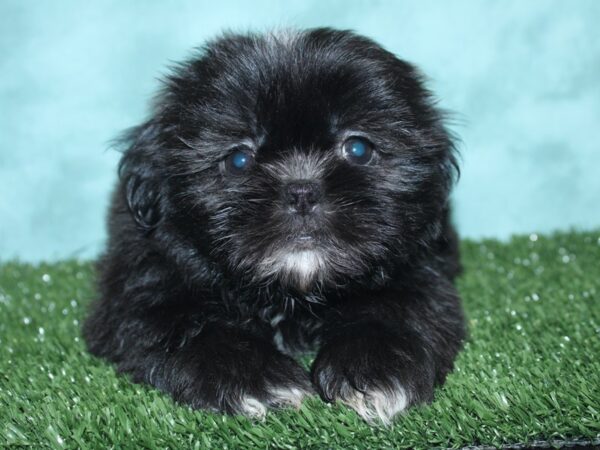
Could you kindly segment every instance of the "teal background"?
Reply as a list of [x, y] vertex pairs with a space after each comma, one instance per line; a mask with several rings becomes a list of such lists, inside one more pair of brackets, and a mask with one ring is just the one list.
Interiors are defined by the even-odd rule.
[[124, 129], [143, 120], [149, 100], [168, 64], [189, 55], [190, 49], [224, 29], [259, 30], [289, 26], [303, 27], [328, 26], [353, 29], [373, 38], [402, 57], [418, 64], [427, 75], [442, 107], [456, 112], [452, 128], [461, 136], [462, 176], [455, 192], [455, 218], [462, 236], [505, 238], [514, 233], [547, 231], [572, 227], [589, 228], [600, 225], [600, 1], [374, 1], [169, 1], [5, 1], [0, 1], [0, 259], [47, 260], [71, 256], [94, 257], [102, 247], [105, 235], [104, 216], [119, 156], [108, 148], [110, 140]]

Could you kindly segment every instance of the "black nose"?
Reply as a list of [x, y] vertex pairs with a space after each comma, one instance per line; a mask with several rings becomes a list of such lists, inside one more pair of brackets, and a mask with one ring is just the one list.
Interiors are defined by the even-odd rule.
[[285, 188], [285, 199], [288, 206], [295, 212], [304, 215], [311, 212], [319, 201], [321, 196], [320, 188], [318, 184], [310, 181], [295, 181], [287, 184]]

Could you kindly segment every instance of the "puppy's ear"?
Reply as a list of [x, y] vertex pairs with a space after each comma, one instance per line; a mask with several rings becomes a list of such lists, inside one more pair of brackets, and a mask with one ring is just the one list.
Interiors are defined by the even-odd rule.
[[397, 86], [410, 110], [410, 114], [414, 122], [412, 126], [406, 128], [411, 129], [416, 148], [427, 149], [423, 154], [430, 158], [430, 164], [437, 169], [437, 174], [442, 177], [440, 186], [444, 187], [441, 198], [448, 199], [451, 187], [460, 175], [460, 168], [458, 162], [459, 155], [457, 146], [458, 138], [449, 128], [448, 124], [453, 122], [453, 116], [450, 112], [438, 107], [437, 102], [431, 91], [427, 87], [427, 79], [418, 68], [403, 60], [395, 58], [394, 64]]
[[137, 225], [145, 231], [152, 231], [161, 220], [161, 210], [162, 196], [158, 162], [161, 156], [159, 140], [160, 127], [152, 123], [145, 123], [126, 132], [119, 142], [127, 147], [119, 165], [119, 177], [121, 181], [121, 188], [128, 207]]

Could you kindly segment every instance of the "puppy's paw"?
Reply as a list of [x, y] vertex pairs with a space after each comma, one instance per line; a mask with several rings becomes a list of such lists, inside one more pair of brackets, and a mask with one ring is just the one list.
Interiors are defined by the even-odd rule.
[[322, 397], [326, 402], [338, 401], [352, 408], [365, 420], [370, 423], [380, 422], [386, 425], [390, 424], [394, 417], [412, 404], [431, 400], [433, 396], [433, 367], [429, 363], [423, 350], [410, 348], [410, 341], [375, 327], [357, 330], [338, 336], [323, 347], [319, 353], [313, 365], [312, 372], [313, 381]]
[[242, 330], [223, 328], [207, 330], [205, 335], [201, 335], [189, 341], [185, 352], [174, 353], [169, 365], [161, 364], [159, 374], [148, 381], [158, 387], [171, 392], [176, 400], [198, 409], [203, 409], [221, 413], [239, 414], [255, 418], [263, 418], [270, 408], [299, 407], [306, 396], [315, 393], [306, 370], [292, 358], [279, 352], [272, 344]]
[[[263, 419], [269, 409], [288, 408], [299, 408], [305, 397], [315, 393], [307, 373], [295, 360], [278, 352], [267, 356], [264, 367], [255, 366], [246, 367], [247, 370], [255, 369], [254, 373], [247, 372], [241, 380], [227, 380], [231, 387], [229, 392], [234, 394], [225, 398], [229, 403], [224, 409], [251, 417]], [[236, 396], [236, 388], [239, 390]]]
[[409, 403], [408, 392], [400, 383], [396, 382], [391, 385], [383, 387], [372, 387], [363, 392], [348, 386], [340, 394], [340, 401], [353, 409], [366, 421], [370, 423], [375, 423], [380, 420], [384, 425], [389, 425], [395, 416], [406, 409]]
[[311, 387], [305, 385], [303, 386], [298, 385], [296, 386], [290, 386], [280, 387], [272, 386], [267, 389], [270, 398], [269, 405], [276, 407], [290, 407], [299, 408], [305, 397], [316, 393], [314, 391]]
[[216, 385], [211, 383], [213, 391], [203, 390], [202, 394], [209, 399], [216, 393], [217, 410], [260, 419], [264, 418], [269, 409], [275, 409], [292, 407], [299, 408], [305, 397], [315, 393], [314, 389], [306, 372], [295, 360], [288, 356], [282, 354], [273, 348], [257, 347], [252, 350], [252, 355], [245, 355], [243, 360], [240, 355], [225, 357], [221, 355], [214, 365], [205, 368], [211, 372], [209, 380], [220, 380]]
[[290, 407], [298, 409], [306, 396], [314, 394], [313, 390], [304, 386], [296, 385], [298, 386], [272, 386], [267, 388], [265, 397], [264, 395], [261, 400], [251, 395], [242, 395], [239, 401], [237, 410], [241, 414], [252, 418], [263, 419], [270, 408], [283, 408]]

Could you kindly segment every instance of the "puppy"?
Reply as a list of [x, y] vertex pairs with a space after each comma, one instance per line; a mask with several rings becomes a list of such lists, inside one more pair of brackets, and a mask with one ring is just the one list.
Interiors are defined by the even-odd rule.
[[[120, 372], [129, 373], [135, 382], [150, 384], [195, 408], [263, 417], [268, 408], [300, 404], [304, 397], [316, 391], [324, 400], [345, 402], [366, 420], [387, 422], [408, 406], [432, 400], [435, 385], [443, 384], [464, 337], [463, 315], [453, 280], [459, 269], [456, 235], [449, 221], [449, 194], [457, 169], [453, 142], [417, 70], [370, 40], [348, 31], [325, 28], [269, 34], [226, 35], [208, 43], [195, 57], [177, 66], [166, 80], [147, 121], [130, 131], [123, 140], [125, 149], [119, 168], [120, 180], [113, 197], [108, 220], [108, 246], [98, 265], [99, 295], [83, 328], [89, 351], [114, 363]], [[293, 357], [306, 351], [317, 351], [309, 374]]]

